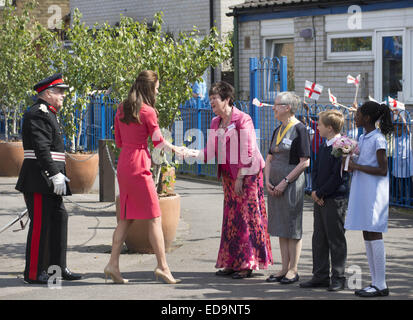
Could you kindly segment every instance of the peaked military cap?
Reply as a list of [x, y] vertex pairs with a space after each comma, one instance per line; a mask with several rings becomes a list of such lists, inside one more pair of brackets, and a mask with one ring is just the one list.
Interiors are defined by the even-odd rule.
[[57, 73], [45, 79], [44, 79], [39, 82], [32, 88], [39, 93], [47, 89], [53, 88], [54, 87], [68, 89], [69, 87], [68, 85], [64, 83], [63, 77], [61, 73]]

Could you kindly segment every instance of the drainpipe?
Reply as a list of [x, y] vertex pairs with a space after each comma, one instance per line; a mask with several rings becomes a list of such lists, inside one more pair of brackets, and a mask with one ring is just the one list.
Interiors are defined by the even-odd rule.
[[233, 49], [234, 55], [233, 59], [234, 75], [234, 86], [236, 99], [239, 100], [239, 46], [238, 17], [234, 14], [233, 21], [234, 25], [233, 32]]
[[[210, 21], [210, 28], [211, 30], [214, 26], [214, 0], [210, 0], [209, 3]], [[215, 82], [214, 70], [211, 66], [210, 70], [210, 74], [211, 84]]]

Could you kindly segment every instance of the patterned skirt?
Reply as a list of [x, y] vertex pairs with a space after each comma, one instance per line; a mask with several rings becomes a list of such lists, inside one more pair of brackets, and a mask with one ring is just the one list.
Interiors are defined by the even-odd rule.
[[235, 192], [235, 180], [231, 178], [227, 172], [223, 171], [222, 176], [224, 195], [224, 207], [221, 240], [216, 266], [216, 268], [223, 268], [232, 269], [237, 271], [250, 269], [252, 270], [265, 269], [273, 263], [270, 239], [267, 229], [268, 221], [265, 202], [263, 184], [263, 175], [261, 171], [256, 175], [248, 176], [244, 177], [243, 196], [238, 196]]

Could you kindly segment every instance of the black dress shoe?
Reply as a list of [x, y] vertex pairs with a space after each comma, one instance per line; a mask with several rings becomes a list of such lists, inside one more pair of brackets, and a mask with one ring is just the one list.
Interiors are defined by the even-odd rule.
[[244, 271], [235, 272], [232, 276], [232, 279], [242, 279], [251, 277], [252, 273], [252, 270], [248, 270], [249, 271], [245, 272], [247, 270], [242, 270]]
[[281, 284], [291, 284], [295, 282], [299, 281], [299, 276], [297, 273], [296, 276], [294, 277], [295, 278], [289, 279], [285, 277], [283, 277], [280, 281]]
[[28, 284], [41, 284], [46, 285], [48, 284], [49, 276], [44, 270], [37, 278], [36, 280], [28, 279], [29, 278], [24, 278], [24, 282]]
[[327, 290], [330, 291], [335, 292], [339, 291], [344, 290], [345, 286], [345, 279], [333, 279], [330, 286], [329, 286]]
[[327, 288], [330, 286], [330, 282], [328, 279], [326, 280], [319, 281], [312, 279], [306, 282], [300, 283], [299, 287], [300, 286], [302, 288], [319, 288], [324, 287], [322, 288]]
[[379, 297], [388, 296], [389, 294], [389, 290], [390, 289], [386, 288], [382, 290], [379, 289], [375, 286], [372, 285], [369, 287], [375, 289], [375, 291], [360, 290], [357, 295], [360, 297]]
[[286, 276], [284, 275], [277, 276], [275, 275], [270, 275], [266, 280], [266, 281], [271, 283], [275, 282], [279, 282]]
[[215, 274], [215, 275], [220, 276], [227, 276], [231, 275], [235, 273], [235, 271], [231, 269], [225, 269], [221, 270], [218, 270]]
[[77, 274], [72, 272], [66, 267], [62, 272], [62, 279], [64, 280], [71, 281], [75, 280], [79, 280], [83, 277], [79, 274]]

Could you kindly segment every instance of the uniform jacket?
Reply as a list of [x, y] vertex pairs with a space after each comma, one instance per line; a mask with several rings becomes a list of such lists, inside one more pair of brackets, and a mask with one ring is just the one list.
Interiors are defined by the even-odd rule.
[[251, 117], [247, 114], [241, 111], [234, 106], [233, 109], [230, 123], [225, 130], [224, 138], [220, 137], [219, 125], [222, 118], [218, 116], [214, 117], [211, 121], [206, 148], [203, 150], [204, 156], [204, 161], [208, 162], [212, 159], [217, 160], [218, 166], [218, 178], [221, 176], [222, 164], [228, 168], [234, 180], [237, 176], [239, 170], [243, 168], [242, 175], [254, 175], [264, 168], [265, 162], [257, 146], [255, 130]]
[[[22, 137], [24, 150], [34, 150], [37, 159], [24, 159], [17, 183], [16, 189], [22, 192], [27, 193], [35, 192], [46, 194], [53, 194], [53, 183], [49, 178], [59, 173], [66, 175], [65, 168], [65, 162], [52, 160], [51, 152], [57, 152], [64, 153], [64, 143], [62, 135], [62, 130], [55, 113], [49, 108], [49, 104], [43, 100], [38, 99], [35, 104], [26, 111], [23, 117]], [[66, 195], [71, 194], [68, 184], [66, 183], [67, 190]]]

